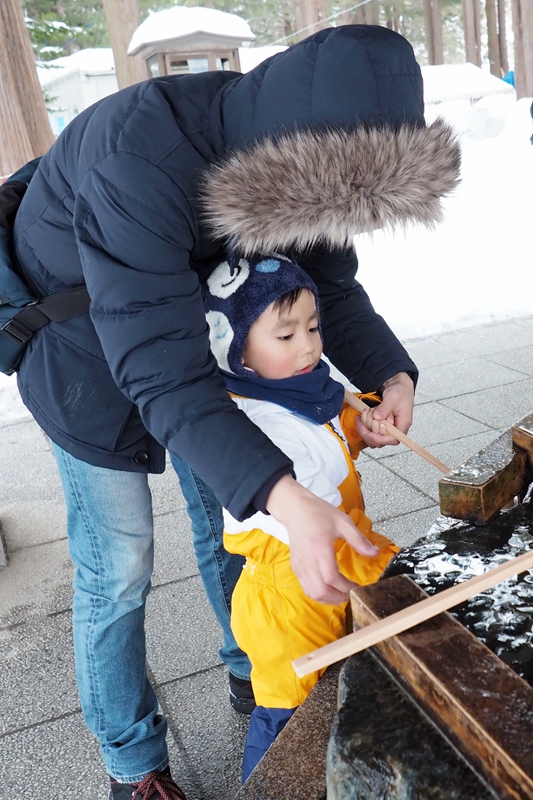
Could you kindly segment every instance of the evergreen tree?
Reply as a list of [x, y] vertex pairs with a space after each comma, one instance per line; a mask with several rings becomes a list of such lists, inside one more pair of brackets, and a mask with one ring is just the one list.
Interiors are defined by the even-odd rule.
[[[110, 46], [102, 0], [21, 0], [27, 17], [33, 44], [39, 58], [43, 60], [69, 54], [81, 48]], [[295, 0], [180, 0], [137, 0], [142, 21], [149, 13], [178, 5], [215, 7], [220, 10], [236, 14], [246, 19], [256, 36], [256, 45], [276, 43], [291, 44], [296, 41]], [[372, 0], [363, 8], [371, 8], [373, 17], [379, 20], [379, 24], [389, 25], [409, 39], [422, 63], [428, 62], [422, 5], [421, 0]], [[461, 7], [461, 0], [442, 0], [443, 35], [445, 62], [452, 63], [464, 59]], [[328, 0], [328, 13], [329, 25], [348, 24], [357, 20], [353, 9], [358, 0]]]
[[71, 54], [77, 50], [93, 47], [109, 46], [109, 42], [103, 7], [101, 0], [22, 0], [22, 3], [34, 49], [38, 58], [44, 61], [61, 56]]

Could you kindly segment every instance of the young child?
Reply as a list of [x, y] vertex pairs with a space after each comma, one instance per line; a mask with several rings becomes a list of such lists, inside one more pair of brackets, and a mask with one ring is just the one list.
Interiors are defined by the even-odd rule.
[[[374, 531], [364, 509], [359, 476], [352, 462], [364, 445], [356, 429], [356, 411], [344, 403], [344, 386], [331, 378], [327, 364], [321, 360], [322, 344], [316, 287], [306, 273], [292, 260], [276, 255], [219, 265], [208, 280], [204, 299], [212, 349], [236, 403], [292, 460], [296, 479], [309, 490], [348, 513], [357, 527], [380, 551], [374, 558], [362, 556], [341, 539], [336, 542], [339, 570], [358, 585], [375, 582], [399, 548]], [[248, 655], [252, 664], [251, 680], [257, 705], [252, 714], [245, 748], [243, 782], [322, 674], [323, 670], [301, 679], [295, 675], [291, 661], [344, 635], [347, 602], [336, 606], [321, 603], [306, 597], [291, 567], [289, 542], [286, 528], [269, 515], [259, 512], [241, 523], [224, 511], [225, 527], [224, 542], [228, 551], [246, 556], [246, 562], [232, 598], [232, 627], [238, 644]]]

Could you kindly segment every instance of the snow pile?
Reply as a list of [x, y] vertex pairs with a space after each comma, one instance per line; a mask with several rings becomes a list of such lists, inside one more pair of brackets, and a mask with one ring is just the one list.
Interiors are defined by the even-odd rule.
[[254, 40], [255, 36], [246, 21], [239, 16], [211, 8], [177, 6], [165, 10], [150, 14], [136, 30], [133, 35], [127, 52], [132, 55], [145, 44], [163, 41], [180, 37], [184, 37], [200, 32], [231, 37], [245, 41]]
[[44, 87], [58, 78], [79, 72], [86, 75], [115, 74], [115, 68], [112, 48], [88, 48], [66, 56], [37, 64], [37, 71], [40, 84]]

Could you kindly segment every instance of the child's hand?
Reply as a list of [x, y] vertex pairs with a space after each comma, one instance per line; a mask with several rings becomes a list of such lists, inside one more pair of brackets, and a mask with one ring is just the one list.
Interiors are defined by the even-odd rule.
[[386, 381], [382, 388], [382, 401], [380, 405], [363, 412], [356, 422], [358, 431], [365, 444], [371, 447], [382, 447], [386, 445], [398, 445], [398, 440], [387, 434], [384, 422], [386, 420], [391, 423], [401, 431], [406, 434], [412, 423], [412, 417], [414, 401], [414, 384], [408, 373], [399, 373]]

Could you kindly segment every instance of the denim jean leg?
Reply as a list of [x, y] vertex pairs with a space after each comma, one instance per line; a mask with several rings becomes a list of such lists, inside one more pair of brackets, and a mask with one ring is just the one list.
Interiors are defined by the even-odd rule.
[[158, 711], [157, 697], [147, 677], [145, 633], [145, 601], [150, 589], [153, 564], [153, 521], [151, 496], [146, 475], [95, 467], [77, 460], [54, 444], [54, 451], [63, 485], [67, 505], [69, 548], [75, 566], [73, 612], [74, 646], [78, 686], [83, 714], [89, 728], [98, 739], [108, 773], [123, 782], [137, 781], [153, 770], [163, 769], [168, 763], [166, 740], [167, 722]]
[[192, 471], [181, 457], [174, 453], [169, 453], [171, 460], [178, 477], [185, 500], [193, 534], [193, 544], [200, 574], [208, 599], [223, 631], [223, 645], [219, 652], [221, 660], [226, 663], [231, 673], [237, 677], [244, 679], [249, 679], [251, 666], [248, 658], [235, 641], [230, 625], [231, 595], [242, 570], [244, 558], [227, 552], [223, 545], [223, 522], [222, 509], [212, 490]]

